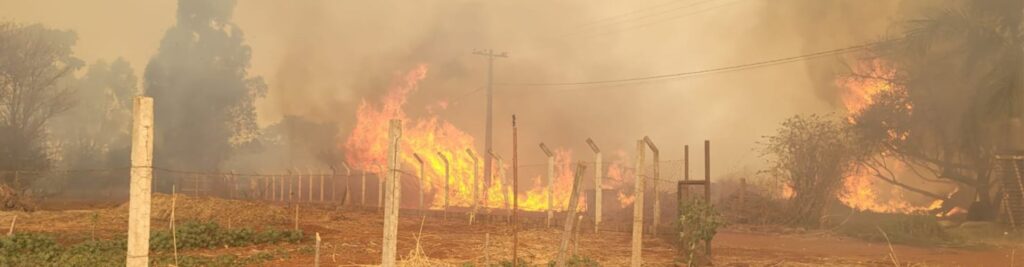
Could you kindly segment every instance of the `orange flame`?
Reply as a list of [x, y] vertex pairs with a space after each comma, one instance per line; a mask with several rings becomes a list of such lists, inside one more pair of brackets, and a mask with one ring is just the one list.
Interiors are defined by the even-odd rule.
[[[433, 110], [447, 108], [448, 102], [440, 101], [426, 108], [429, 115], [417, 118], [409, 118], [404, 110], [407, 97], [419, 89], [418, 84], [427, 77], [428, 66], [421, 64], [399, 77], [378, 104], [362, 101], [357, 110], [355, 127], [343, 145], [346, 152], [346, 162], [352, 167], [363, 171], [376, 172], [384, 169], [387, 147], [388, 120], [397, 119], [402, 121], [403, 131], [400, 144], [402, 169], [407, 173], [418, 173], [419, 164], [414, 155], [418, 153], [425, 163], [424, 189], [433, 196], [431, 208], [443, 208], [445, 189], [445, 162], [437, 153], [445, 155], [450, 163], [450, 175], [448, 196], [450, 206], [471, 207], [475, 202], [479, 207], [494, 208], [504, 207], [507, 197], [511, 200], [511, 187], [504, 185], [506, 166], [498, 166], [495, 161], [491, 186], [486, 188], [483, 175], [484, 157], [481, 151], [474, 151], [472, 156], [465, 150], [473, 148], [475, 138], [435, 114]], [[560, 148], [556, 153], [556, 160], [554, 184], [554, 210], [564, 210], [567, 204], [572, 186], [573, 165], [571, 152]], [[534, 178], [533, 187], [520, 194], [519, 208], [530, 211], [547, 210], [547, 189], [539, 176]], [[478, 191], [478, 202], [473, 199], [474, 177], [478, 179], [476, 183]], [[586, 197], [581, 195], [580, 202], [586, 204]]]
[[[910, 213], [933, 210], [941, 206], [943, 200], [937, 200], [926, 206], [912, 204], [906, 200], [903, 194], [903, 190], [895, 186], [882, 187], [875, 183], [875, 178], [869, 170], [862, 168], [844, 180], [843, 193], [840, 197], [840, 201], [851, 208], [883, 213]], [[854, 117], [873, 104], [880, 93], [891, 91], [898, 88], [894, 82], [897, 72], [894, 65], [881, 59], [875, 59], [868, 61], [863, 61], [860, 65], [856, 66], [854, 72], [858, 74], [840, 78], [836, 82], [839, 87], [843, 89], [841, 96], [844, 106], [847, 110], [849, 122], [855, 122]], [[883, 161], [888, 162], [893, 173], [902, 173], [904, 166], [897, 160], [888, 160], [887, 156], [883, 155]], [[887, 196], [882, 196], [877, 190], [881, 188], [889, 190]], [[898, 138], [906, 138], [904, 135]]]

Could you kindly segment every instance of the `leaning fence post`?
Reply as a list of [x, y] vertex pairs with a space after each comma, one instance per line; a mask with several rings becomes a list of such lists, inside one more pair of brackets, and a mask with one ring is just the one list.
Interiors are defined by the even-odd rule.
[[633, 204], [634, 208], [631, 246], [632, 244], [630, 267], [640, 267], [642, 264], [642, 248], [644, 196], [644, 178], [643, 174], [644, 148], [644, 142], [641, 140], [637, 140], [637, 150], [635, 172], [635, 187], [634, 192], [635, 196]]
[[556, 266], [565, 266], [567, 250], [571, 239], [572, 239], [573, 227], [575, 223], [576, 215], [576, 206], [578, 205], [579, 193], [580, 195], [579, 189], [583, 174], [586, 168], [587, 167], [581, 161], [577, 166], [576, 172], [574, 176], [572, 189], [567, 207], [567, 211], [565, 223], [556, 263]]
[[401, 192], [398, 168], [400, 168], [398, 160], [399, 156], [399, 142], [401, 134], [401, 121], [392, 119], [390, 123], [389, 138], [390, 144], [388, 152], [388, 160], [387, 177], [385, 183], [385, 192], [386, 198], [384, 210], [385, 213], [384, 222], [382, 257], [382, 266], [387, 267], [391, 267], [396, 266], [396, 259], [397, 241], [400, 195]]
[[131, 173], [129, 209], [129, 228], [127, 241], [126, 266], [149, 266], [150, 217], [152, 184], [152, 161], [154, 124], [153, 119], [153, 101], [152, 97], [136, 96], [134, 102], [131, 152]]
[[548, 160], [547, 165], [547, 210], [546, 227], [550, 227], [551, 220], [553, 219], [553, 188], [554, 166], [555, 160], [554, 155], [548, 147], [544, 143], [540, 143], [540, 147], [547, 156]]

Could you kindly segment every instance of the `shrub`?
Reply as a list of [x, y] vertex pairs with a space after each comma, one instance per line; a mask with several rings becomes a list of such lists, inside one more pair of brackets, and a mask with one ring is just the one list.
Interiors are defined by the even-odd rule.
[[[724, 221], [720, 215], [713, 206], [700, 199], [682, 200], [679, 205], [679, 220], [677, 225], [678, 233], [678, 246], [683, 260], [690, 266], [694, 266], [694, 262], [698, 261], [698, 256], [707, 255], [707, 251], [704, 251], [705, 245], [710, 242], [716, 234], [718, 228], [724, 225]], [[699, 254], [696, 252], [704, 252]]]

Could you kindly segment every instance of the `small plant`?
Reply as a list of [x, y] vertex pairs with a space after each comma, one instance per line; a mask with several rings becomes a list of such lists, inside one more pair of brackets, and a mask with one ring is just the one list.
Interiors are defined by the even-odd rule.
[[[705, 244], [709, 244], [716, 234], [718, 228], [724, 225], [724, 221], [719, 213], [709, 204], [700, 199], [682, 200], [679, 205], [678, 242], [682, 258], [688, 265], [693, 267], [698, 255], [707, 255], [708, 251], [704, 251]], [[704, 252], [699, 254], [696, 252]]]
[[[228, 229], [212, 222], [205, 223], [201, 222], [189, 221], [175, 228], [178, 241], [177, 245], [179, 249], [196, 248], [212, 248], [224, 246], [233, 247], [246, 246], [256, 244], [272, 244], [282, 242], [296, 243], [302, 239], [302, 231], [288, 230], [270, 230], [259, 232], [246, 228], [238, 228]], [[151, 238], [151, 249], [168, 251], [173, 249], [171, 232], [167, 231], [154, 232]]]
[[[565, 266], [586, 267], [596, 267], [600, 266], [597, 261], [585, 256], [574, 255], [569, 259], [567, 260]], [[556, 261], [550, 261], [547, 266], [556, 266]], [[521, 264], [521, 266], [526, 266], [525, 264]], [[520, 261], [521, 263], [524, 261]]]
[[518, 258], [518, 266], [514, 265], [512, 260], [511, 259], [503, 260], [499, 262], [496, 264], [492, 264], [492, 266], [501, 267], [528, 267], [527, 261], [522, 258]]

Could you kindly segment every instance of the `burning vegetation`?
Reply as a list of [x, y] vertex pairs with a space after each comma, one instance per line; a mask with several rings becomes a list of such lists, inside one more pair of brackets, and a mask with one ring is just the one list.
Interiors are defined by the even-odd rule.
[[[1013, 265], [1024, 222], [1024, 14], [1022, 1], [896, 1], [868, 4], [852, 1], [759, 2], [673, 1], [652, 5], [644, 3], [438, 1], [408, 2], [178, 0], [136, 21], [148, 34], [66, 24], [62, 17], [88, 25], [100, 20], [92, 6], [123, 6], [127, 13], [150, 12], [126, 4], [60, 3], [82, 14], [46, 9], [45, 16], [31, 16], [37, 1], [0, 4], [0, 13], [19, 21], [0, 21], [0, 221], [10, 223], [0, 241], [0, 266], [354, 266], [505, 266], [906, 265]], [[748, 31], [726, 31], [690, 26], [734, 23], [753, 24]], [[144, 38], [145, 47], [106, 43]], [[691, 158], [690, 144], [699, 139], [705, 146]], [[959, 249], [968, 244], [985, 244], [984, 251]], [[472, 49], [499, 46], [511, 53]], [[742, 40], [723, 50], [720, 40]], [[699, 19], [671, 28], [660, 24]]]

